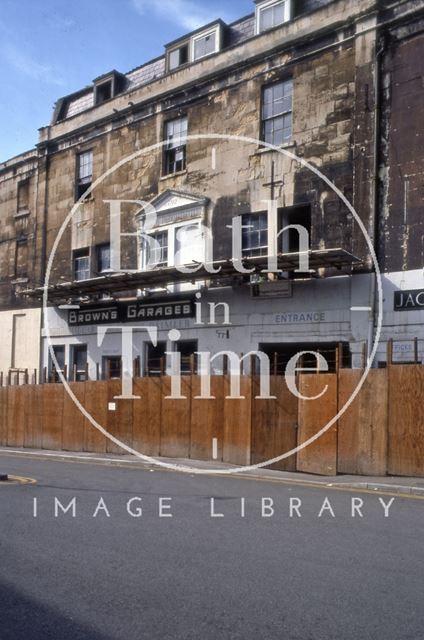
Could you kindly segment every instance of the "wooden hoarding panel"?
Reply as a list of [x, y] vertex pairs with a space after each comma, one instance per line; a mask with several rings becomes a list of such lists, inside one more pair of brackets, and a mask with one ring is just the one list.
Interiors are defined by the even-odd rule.
[[165, 398], [171, 395], [171, 378], [167, 377], [162, 377], [162, 392], [161, 413], [162, 417], [160, 455], [164, 457], [190, 458], [190, 426], [191, 404], [191, 376], [181, 377], [181, 395], [186, 398], [180, 400], [168, 399]]
[[[252, 418], [252, 464], [257, 464], [275, 458], [296, 448], [297, 442], [298, 400], [288, 389], [283, 376], [271, 376], [271, 395], [276, 397], [272, 400], [262, 400], [255, 397], [260, 395], [259, 379], [253, 378]], [[296, 467], [296, 456], [293, 455], [269, 466], [272, 470], [294, 471]]]
[[[326, 390], [323, 396], [316, 400], [299, 400], [299, 423], [298, 442], [300, 446], [320, 431], [338, 413], [337, 384], [337, 374], [304, 374], [299, 376], [298, 382], [300, 394], [309, 398], [317, 396]], [[313, 443], [301, 450], [297, 457], [297, 471], [322, 475], [337, 475], [337, 425], [333, 425], [329, 430]]]
[[7, 436], [7, 444], [11, 447], [24, 447], [24, 436], [26, 429], [25, 395], [24, 391], [24, 387], [16, 386], [9, 386], [7, 397], [8, 401], [7, 418], [8, 429]]
[[225, 376], [224, 383], [224, 391], [225, 395], [224, 404], [224, 444], [223, 461], [240, 466], [250, 465], [251, 461], [251, 429], [252, 407], [252, 379], [244, 376], [240, 378], [240, 394], [244, 399], [234, 399], [230, 398], [231, 388], [229, 376]]
[[138, 378], [134, 380], [134, 396], [141, 396], [141, 400], [134, 401], [133, 412], [133, 448], [140, 453], [149, 456], [155, 457], [159, 456], [160, 448], [161, 414], [161, 378], [149, 378]]
[[42, 386], [43, 404], [42, 448], [57, 451], [62, 450], [63, 442], [63, 418], [64, 388], [62, 384], [46, 384]]
[[27, 387], [26, 408], [27, 417], [26, 420], [26, 432], [24, 438], [24, 446], [30, 448], [35, 448], [40, 449], [43, 445], [43, 428], [44, 420], [43, 391], [44, 387], [41, 385], [31, 385]]
[[396, 365], [389, 368], [389, 418], [388, 441], [388, 473], [395, 475], [424, 477], [424, 367], [420, 365]]
[[199, 376], [193, 376], [192, 381], [191, 429], [191, 458], [199, 460], [213, 460], [214, 439], [216, 439], [217, 453], [216, 460], [222, 461], [223, 457], [224, 425], [224, 380], [223, 376], [211, 376], [211, 396], [216, 399], [196, 399], [196, 397], [201, 395], [201, 381]]
[[[107, 430], [108, 424], [108, 381], [99, 381], [95, 382], [85, 382], [85, 409], [98, 423], [102, 427]], [[101, 433], [96, 428], [87, 418], [85, 421], [84, 450], [88, 452], [97, 453], [106, 453], [106, 437]]]
[[[108, 432], [124, 444], [131, 447], [133, 439], [133, 429], [132, 425], [133, 415], [133, 407], [135, 402], [140, 402], [136, 400], [117, 399], [122, 393], [122, 384], [121, 380], [110, 380], [108, 383], [108, 404], [115, 405], [115, 410], [108, 410]], [[107, 453], [122, 454], [128, 453], [122, 447], [107, 439]]]
[[[371, 369], [357, 397], [349, 408], [339, 420], [338, 433], [338, 472], [347, 474], [370, 475], [385, 475], [387, 470], [387, 434], [388, 412], [388, 382], [387, 369]], [[345, 405], [357, 387], [364, 373], [362, 370], [345, 370], [341, 369], [339, 375], [339, 410]]]
[[0, 387], [0, 446], [7, 446], [7, 432], [8, 428], [7, 415], [8, 404], [7, 397], [7, 387]]
[[[77, 405], [65, 389], [64, 398], [64, 409], [63, 413], [64, 417], [63, 428], [63, 448], [65, 451], [78, 452], [84, 451], [85, 417]], [[84, 408], [85, 405], [85, 395], [86, 383], [82, 382], [70, 383], [69, 386], [72, 392]]]

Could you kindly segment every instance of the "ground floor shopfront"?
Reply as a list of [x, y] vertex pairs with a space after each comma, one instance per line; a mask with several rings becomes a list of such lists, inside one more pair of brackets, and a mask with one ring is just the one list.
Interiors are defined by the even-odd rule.
[[[133, 360], [140, 375], [155, 375], [169, 372], [169, 352], [181, 352], [183, 373], [189, 373], [196, 365], [192, 355], [199, 351], [215, 355], [228, 350], [239, 355], [261, 350], [268, 355], [275, 372], [281, 374], [290, 357], [302, 351], [318, 351], [327, 359], [329, 371], [334, 370], [337, 356], [345, 367], [362, 368], [375, 338], [378, 315], [378, 288], [372, 273], [292, 282], [278, 291], [276, 286], [250, 285], [210, 289], [183, 293], [128, 301], [106, 300], [99, 304], [70, 309], [50, 307], [48, 313], [48, 325], [42, 331], [43, 368], [51, 373], [53, 366], [48, 348], [47, 332], [51, 339], [59, 366], [73, 380], [120, 377], [122, 372], [122, 327], [131, 327], [133, 334]], [[424, 291], [422, 270], [383, 275], [383, 322], [380, 340], [373, 366], [384, 366], [387, 359], [387, 342], [394, 338], [393, 357], [395, 362], [422, 362], [424, 358]], [[226, 360], [219, 355], [212, 363], [212, 373], [221, 374]], [[153, 344], [147, 328], [157, 329], [157, 344]], [[249, 363], [246, 359], [244, 371], [249, 372]]]

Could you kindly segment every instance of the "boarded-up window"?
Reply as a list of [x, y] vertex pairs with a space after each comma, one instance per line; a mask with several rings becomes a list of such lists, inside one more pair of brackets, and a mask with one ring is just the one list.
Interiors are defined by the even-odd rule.
[[18, 185], [17, 204], [17, 208], [18, 212], [27, 211], [29, 210], [29, 180], [26, 180], [19, 183]]
[[24, 278], [28, 277], [29, 270], [28, 267], [28, 243], [26, 237], [18, 240], [16, 244], [15, 261], [15, 278]]

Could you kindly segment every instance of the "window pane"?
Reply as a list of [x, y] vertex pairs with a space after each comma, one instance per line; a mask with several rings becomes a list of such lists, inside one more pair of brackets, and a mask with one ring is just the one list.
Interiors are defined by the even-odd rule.
[[281, 24], [284, 22], [285, 14], [285, 3], [280, 3], [274, 7], [274, 14], [273, 18], [274, 22], [274, 26]]
[[78, 171], [78, 175], [80, 180], [87, 178], [91, 178], [92, 174], [92, 151], [79, 154], [78, 158], [79, 166]]
[[[277, 83], [264, 89], [263, 119], [264, 123], [264, 138], [265, 142], [276, 145], [280, 145], [291, 139], [292, 117], [292, 99], [293, 81], [290, 79], [285, 81]], [[265, 103], [269, 98], [272, 90], [272, 102]]]
[[260, 19], [259, 30], [263, 31], [279, 25], [285, 21], [286, 5], [286, 1], [282, 1], [275, 4], [265, 8], [260, 9]]
[[268, 251], [267, 242], [268, 244], [267, 218], [267, 214], [263, 213], [263, 214], [250, 215], [243, 216], [243, 228], [242, 235], [242, 251], [245, 256], [251, 256], [267, 255]]
[[267, 9], [262, 9], [260, 13], [260, 31], [263, 31], [272, 28], [273, 24], [273, 13], [272, 8], [265, 8]]
[[156, 245], [151, 245], [147, 243], [147, 252], [148, 262], [149, 266], [162, 265], [168, 265], [168, 231], [158, 233], [151, 235], [152, 239], [156, 241]]
[[185, 145], [186, 143], [187, 126], [188, 126], [187, 118], [183, 118], [166, 123], [166, 128], [167, 148], [170, 149], [176, 148]]
[[181, 65], [180, 64], [180, 51], [181, 50], [177, 49], [173, 51], [172, 51], [169, 56], [169, 67], [171, 70], [176, 68]]
[[88, 255], [83, 257], [76, 257], [74, 263], [75, 276], [75, 280], [80, 281], [84, 280], [89, 279], [90, 275], [90, 268], [89, 259]]
[[215, 52], [216, 48], [216, 32], [197, 39], [194, 42], [194, 60], [199, 58]]

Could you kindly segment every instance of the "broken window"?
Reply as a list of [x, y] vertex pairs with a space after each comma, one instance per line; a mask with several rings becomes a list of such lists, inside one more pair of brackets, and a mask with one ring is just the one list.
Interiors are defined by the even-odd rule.
[[263, 138], [266, 143], [278, 146], [290, 141], [292, 134], [292, 111], [293, 89], [293, 82], [291, 78], [265, 87], [263, 91], [262, 117], [263, 129]]
[[93, 151], [87, 151], [82, 153], [78, 154], [77, 159], [77, 175], [76, 196], [76, 200], [79, 200], [92, 185], [93, 167]]
[[164, 148], [164, 171], [165, 175], [176, 173], [182, 171], [186, 168], [186, 156], [187, 132], [188, 122], [187, 117], [183, 117], [167, 122], [165, 126], [165, 134], [166, 144]]

